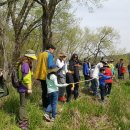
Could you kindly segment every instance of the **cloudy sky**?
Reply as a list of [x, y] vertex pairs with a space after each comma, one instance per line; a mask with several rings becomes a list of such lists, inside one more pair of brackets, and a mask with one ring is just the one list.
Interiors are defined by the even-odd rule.
[[102, 26], [110, 26], [114, 28], [115, 30], [119, 32], [120, 36], [120, 44], [117, 46], [120, 48], [126, 48], [126, 51], [129, 52], [130, 52], [130, 0], [108, 0], [103, 3], [103, 7], [102, 8], [94, 9], [94, 13], [89, 13], [87, 8], [84, 6], [79, 6], [77, 5], [73, 7], [76, 8], [76, 13], [75, 13], [77, 17], [82, 19], [80, 23], [81, 28], [82, 27], [86, 27], [85, 26], [90, 28], [91, 29], [95, 29]]

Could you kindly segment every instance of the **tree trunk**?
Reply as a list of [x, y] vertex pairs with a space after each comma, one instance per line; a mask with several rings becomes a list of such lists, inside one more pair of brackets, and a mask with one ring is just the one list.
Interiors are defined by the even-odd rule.
[[20, 40], [16, 39], [15, 42], [15, 46], [13, 52], [12, 59], [12, 63], [15, 64], [20, 56], [20, 51], [21, 49], [20, 44]]

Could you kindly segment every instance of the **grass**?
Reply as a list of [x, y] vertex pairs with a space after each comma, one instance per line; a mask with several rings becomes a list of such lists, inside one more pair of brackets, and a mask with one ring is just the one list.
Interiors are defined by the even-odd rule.
[[[57, 115], [57, 118], [54, 123], [49, 123], [43, 120], [43, 111], [41, 107], [39, 105], [39, 101], [41, 97], [41, 91], [39, 87], [35, 87], [33, 91], [34, 91], [33, 95], [30, 97], [30, 101], [27, 106], [29, 118], [30, 125], [29, 130], [129, 130], [130, 128], [130, 80], [125, 80], [127, 81], [120, 81], [114, 82], [112, 89], [112, 92], [109, 98], [106, 98], [107, 102], [103, 104], [99, 102], [99, 100], [95, 97], [91, 96], [91, 94], [86, 91], [87, 89], [83, 87], [85, 85], [81, 84], [80, 91], [80, 96], [78, 100], [73, 100], [72, 102], [64, 104], [59, 104], [59, 107], [62, 107], [63, 109], [62, 113], [59, 115]], [[19, 104], [19, 96], [17, 92], [12, 88], [10, 88], [10, 95], [1, 99], [0, 100], [1, 109], [0, 112], [0, 130], [20, 130], [17, 126], [16, 120], [16, 116], [18, 112]]]

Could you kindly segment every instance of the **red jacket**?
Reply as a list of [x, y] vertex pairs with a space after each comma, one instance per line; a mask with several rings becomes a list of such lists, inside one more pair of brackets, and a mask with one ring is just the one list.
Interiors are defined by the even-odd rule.
[[[112, 76], [112, 72], [110, 68], [106, 68], [105, 71], [104, 75], [109, 76], [113, 77]], [[112, 83], [113, 82], [112, 78], [104, 81], [107, 83]]]

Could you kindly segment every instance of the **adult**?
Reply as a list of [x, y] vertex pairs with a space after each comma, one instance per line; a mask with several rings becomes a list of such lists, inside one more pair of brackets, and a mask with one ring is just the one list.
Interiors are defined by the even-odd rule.
[[118, 73], [118, 79], [121, 79], [122, 77], [121, 69], [123, 64], [123, 59], [119, 59], [121, 60], [116, 64], [116, 66]]
[[[78, 92], [79, 88], [79, 83], [76, 83], [77, 82], [79, 82], [80, 78], [79, 71], [79, 67], [81, 67], [81, 63], [78, 58], [78, 55], [77, 54], [73, 54], [70, 60], [69, 61], [69, 67], [68, 68], [69, 72], [70, 72], [72, 73], [67, 73], [66, 77], [67, 79], [67, 83], [73, 83], [74, 80], [74, 84], [75, 83], [77, 84], [74, 85], [73, 95], [74, 93], [74, 99], [77, 99], [79, 95], [79, 90]], [[72, 89], [73, 86], [72, 85], [68, 85], [70, 86], [67, 86], [66, 91], [67, 89], [67, 101], [68, 103], [71, 99]]]
[[91, 88], [93, 92], [94, 97], [95, 96], [98, 96], [99, 94], [98, 90], [99, 86], [99, 74], [100, 70], [107, 61], [106, 59], [102, 58], [101, 58], [100, 62], [96, 65], [93, 67], [92, 68], [90, 72], [90, 77], [92, 78], [91, 83]]
[[[84, 58], [83, 68], [83, 72], [84, 78], [85, 80], [89, 80], [90, 78], [90, 72], [91, 66], [89, 60], [89, 59]], [[86, 87], [89, 87], [89, 83], [91, 82], [86, 81], [85, 84]]]
[[20, 87], [19, 85], [18, 90], [20, 97], [20, 101], [19, 116], [19, 127], [23, 130], [27, 130], [28, 128], [28, 123], [27, 110], [26, 110], [29, 93], [30, 95], [32, 92], [32, 77], [31, 79], [32, 75], [32, 60], [36, 60], [37, 59], [35, 54], [33, 50], [27, 50], [25, 55], [21, 58], [18, 64], [18, 71], [19, 79], [21, 82]]
[[127, 67], [129, 75], [129, 80], [130, 78], [130, 62]]
[[[66, 60], [66, 56], [64, 52], [59, 52], [58, 57], [57, 61], [56, 59], [56, 64], [58, 68], [60, 68], [57, 75], [58, 79], [58, 83], [61, 84], [67, 83], [66, 82], [66, 73], [68, 72]], [[65, 94], [65, 92], [66, 88], [64, 87], [60, 87], [59, 90], [59, 101], [64, 102], [66, 101]]]
[[54, 62], [54, 57], [53, 53], [56, 48], [51, 44], [49, 44], [48, 46], [47, 44], [46, 50], [42, 52], [38, 55], [37, 65], [35, 74], [35, 78], [41, 82], [42, 94], [42, 100], [43, 108], [46, 108], [48, 105], [47, 90], [46, 78], [48, 69], [52, 69], [57, 67], [55, 63]]

